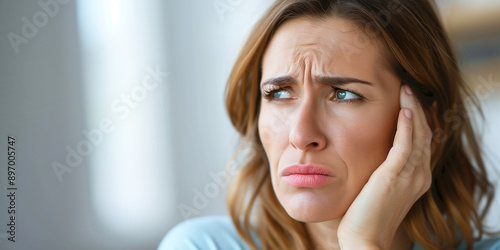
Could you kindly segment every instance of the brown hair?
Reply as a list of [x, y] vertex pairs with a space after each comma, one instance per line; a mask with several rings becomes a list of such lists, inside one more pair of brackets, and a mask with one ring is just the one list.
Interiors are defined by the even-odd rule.
[[[237, 230], [246, 243], [253, 248], [257, 248], [251, 232], [255, 233], [262, 249], [305, 249], [313, 247], [304, 223], [292, 219], [280, 204], [274, 192], [271, 182], [268, 161], [259, 137], [257, 124], [261, 95], [258, 87], [261, 77], [261, 60], [265, 49], [273, 34], [284, 21], [300, 17], [320, 18], [335, 17], [347, 19], [357, 24], [366, 34], [378, 37], [388, 51], [393, 70], [399, 75], [407, 74], [426, 88], [432, 90], [437, 107], [433, 108], [431, 104], [424, 102], [422, 94], [418, 96], [431, 123], [434, 144], [431, 161], [432, 173], [432, 186], [413, 206], [403, 221], [406, 230], [410, 237], [427, 249], [437, 249], [455, 247], [465, 239], [468, 249], [472, 248], [474, 228], [480, 237], [486, 232], [483, 220], [493, 197], [493, 186], [488, 180], [478, 143], [471, 125], [464, 98], [468, 97], [477, 108], [478, 103], [467, 88], [462, 78], [449, 42], [432, 3], [427, 0], [330, 0], [277, 0], [267, 11], [255, 26], [235, 63], [226, 87], [226, 107], [233, 125], [244, 138], [233, 157], [245, 153], [247, 157], [228, 192], [229, 211]], [[477, 205], [483, 197], [486, 201], [484, 208], [481, 212]]]

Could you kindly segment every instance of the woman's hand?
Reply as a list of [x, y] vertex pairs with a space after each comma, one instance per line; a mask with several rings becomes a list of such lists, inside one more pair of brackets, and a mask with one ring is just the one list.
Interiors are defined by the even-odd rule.
[[425, 117], [422, 107], [407, 85], [402, 85], [400, 97], [401, 110], [399, 114], [397, 128], [393, 146], [384, 162], [373, 173], [342, 219], [337, 232], [340, 246], [344, 249], [366, 249], [367, 247], [375, 249], [389, 249], [395, 233], [406, 215], [413, 205], [431, 186], [431, 170], [430, 166], [431, 156], [431, 144], [432, 134]]

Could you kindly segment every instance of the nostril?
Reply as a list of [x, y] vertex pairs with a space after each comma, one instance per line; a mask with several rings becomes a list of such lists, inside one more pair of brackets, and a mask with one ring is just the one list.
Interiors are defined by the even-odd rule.
[[318, 143], [317, 142], [313, 142], [312, 144], [314, 147], [318, 146]]

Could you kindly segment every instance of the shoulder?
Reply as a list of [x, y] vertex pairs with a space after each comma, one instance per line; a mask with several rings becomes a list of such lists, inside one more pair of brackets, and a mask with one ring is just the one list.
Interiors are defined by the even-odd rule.
[[187, 220], [177, 225], [167, 233], [159, 245], [158, 250], [185, 249], [208, 249], [212, 250], [219, 249], [249, 249], [248, 247], [238, 234], [229, 216], [208, 216]]
[[496, 237], [487, 238], [476, 242], [475, 241], [473, 249], [486, 249], [490, 250], [491, 249], [500, 250], [500, 236], [496, 236]]
[[[500, 236], [495, 236], [497, 237], [493, 237], [487, 238], [474, 242], [473, 247], [473, 249], [484, 250], [500, 250]], [[423, 250], [424, 248], [417, 244], [413, 247], [413, 250]], [[461, 250], [465, 250], [466, 246], [464, 242], [458, 249]]]

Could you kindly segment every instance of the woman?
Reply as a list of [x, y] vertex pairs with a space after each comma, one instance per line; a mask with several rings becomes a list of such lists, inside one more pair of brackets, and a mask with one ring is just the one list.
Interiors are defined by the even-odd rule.
[[[482, 221], [493, 196], [493, 188], [488, 179], [463, 99], [470, 96], [460, 75], [454, 55], [432, 4], [426, 0], [355, 0], [345, 1], [279, 0], [274, 3], [256, 25], [235, 64], [227, 85], [227, 109], [233, 125], [245, 137], [235, 156], [247, 152], [247, 161], [243, 163], [229, 190], [228, 204], [232, 223], [225, 217], [204, 218], [181, 224], [169, 233], [160, 248], [170, 249], [191, 247], [203, 249], [407, 249], [422, 247], [426, 249], [461, 248], [500, 248], [498, 239], [477, 241], [486, 231]], [[477, 209], [479, 199], [487, 200], [484, 210]]]

